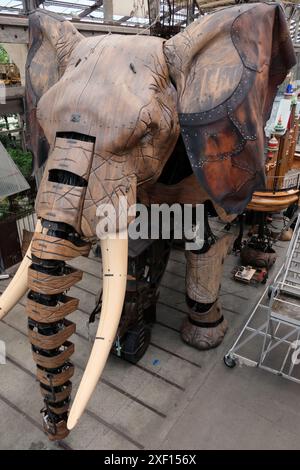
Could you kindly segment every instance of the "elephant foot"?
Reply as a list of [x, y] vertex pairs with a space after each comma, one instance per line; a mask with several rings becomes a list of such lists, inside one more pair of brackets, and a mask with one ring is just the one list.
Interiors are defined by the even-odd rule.
[[49, 441], [58, 441], [63, 439], [67, 437], [70, 431], [67, 428], [67, 415], [63, 417], [58, 417], [54, 414], [50, 415], [49, 410], [44, 416], [43, 428], [48, 437]]
[[217, 299], [206, 313], [198, 313], [192, 312], [183, 322], [181, 329], [181, 337], [184, 342], [200, 350], [208, 350], [217, 347], [222, 341], [228, 328], [228, 322], [223, 316], [221, 310], [220, 302]]

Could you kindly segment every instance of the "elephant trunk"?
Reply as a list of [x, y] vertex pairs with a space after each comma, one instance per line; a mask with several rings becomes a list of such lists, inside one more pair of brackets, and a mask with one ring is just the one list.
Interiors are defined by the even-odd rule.
[[74, 351], [74, 345], [69, 341], [69, 337], [74, 333], [76, 328], [74, 323], [65, 318], [77, 309], [79, 301], [66, 295], [66, 290], [82, 279], [82, 272], [72, 268], [66, 264], [66, 261], [81, 255], [88, 256], [91, 245], [74, 236], [74, 232], [64, 224], [50, 222], [43, 220], [43, 229], [41, 233], [35, 233], [31, 245], [31, 263], [28, 269], [28, 286], [29, 290], [26, 309], [28, 316], [28, 334], [32, 349], [33, 358], [37, 365], [37, 378], [40, 383], [40, 389], [44, 400], [43, 417], [44, 429], [50, 440], [59, 440], [65, 438], [69, 432], [66, 426], [72, 387], [70, 380], [74, 372], [74, 367], [70, 359]]
[[32, 349], [33, 358], [37, 365], [37, 376], [44, 401], [43, 416], [44, 429], [50, 440], [62, 440], [76, 424], [83, 412], [102, 373], [115, 338], [121, 315], [126, 291], [128, 255], [128, 246], [127, 229], [122, 232], [101, 241], [103, 268], [103, 297], [100, 321], [92, 351], [76, 396], [68, 418], [72, 385], [70, 380], [74, 373], [74, 367], [70, 359], [74, 351], [74, 344], [68, 340], [76, 328], [74, 323], [65, 318], [78, 308], [79, 300], [66, 295], [66, 291], [82, 279], [82, 272], [67, 265], [65, 261], [81, 256], [88, 256], [91, 246], [78, 237], [74, 237], [75, 231], [68, 231], [66, 224], [43, 221], [39, 223], [27, 253], [15, 277], [1, 298], [1, 305], [2, 318], [12, 308], [29, 289], [26, 308], [28, 319], [28, 334]]

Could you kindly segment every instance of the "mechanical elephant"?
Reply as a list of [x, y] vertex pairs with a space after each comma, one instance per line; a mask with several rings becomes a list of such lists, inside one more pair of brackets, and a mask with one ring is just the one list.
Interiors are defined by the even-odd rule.
[[[116, 238], [108, 236], [101, 241], [103, 272], [103, 292], [101, 316], [93, 348], [70, 412], [69, 407], [73, 366], [70, 360], [74, 347], [68, 340], [76, 326], [65, 318], [77, 308], [79, 301], [66, 295], [66, 291], [81, 278], [81, 273], [67, 265], [66, 261], [81, 255], [88, 256], [92, 244], [97, 238], [98, 208], [101, 203], [117, 206], [122, 195], [128, 207], [137, 201], [150, 205], [157, 202], [194, 204], [208, 202], [222, 219], [228, 220], [243, 211], [255, 190], [264, 188], [264, 139], [263, 128], [279, 85], [296, 61], [283, 10], [277, 4], [259, 4], [236, 6], [203, 17], [169, 40], [143, 35], [106, 35], [83, 37], [70, 22], [40, 9], [30, 15], [30, 45], [27, 63], [26, 99], [27, 107], [27, 131], [36, 169], [46, 164], [36, 202], [36, 210], [39, 220], [31, 245], [14, 278], [0, 300], [0, 314], [3, 318], [27, 291], [28, 331], [42, 394], [45, 402], [44, 427], [51, 439], [61, 439], [76, 425], [100, 377], [115, 339], [126, 293], [128, 248], [127, 227], [130, 220], [127, 216], [118, 218]], [[182, 328], [182, 340], [201, 349], [218, 346], [227, 328], [217, 299], [221, 275], [221, 266], [230, 245], [230, 236], [216, 240], [208, 233], [202, 251], [187, 252], [187, 301], [190, 313]]]

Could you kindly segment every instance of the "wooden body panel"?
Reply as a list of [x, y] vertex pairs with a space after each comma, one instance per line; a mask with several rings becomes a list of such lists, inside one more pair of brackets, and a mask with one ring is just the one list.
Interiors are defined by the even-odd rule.
[[[74, 228], [79, 234], [81, 231], [81, 221], [82, 211], [87, 190], [86, 186], [89, 179], [93, 159], [94, 143], [68, 138], [61, 138], [57, 137], [55, 141], [55, 146], [49, 157], [44, 173], [36, 201], [36, 206], [39, 217], [51, 221], [63, 221]], [[52, 172], [60, 171], [80, 177], [82, 186], [71, 185], [50, 181]]]
[[73, 285], [81, 280], [83, 275], [82, 271], [71, 268], [68, 269], [71, 271], [66, 274], [59, 276], [53, 276], [35, 270], [29, 267], [28, 274], [28, 287], [34, 291], [44, 294], [49, 295], [60, 293], [67, 290]]
[[54, 426], [54, 425], [47, 427], [44, 422], [43, 425], [44, 429], [47, 434], [50, 441], [59, 441], [67, 437], [69, 433], [69, 431], [66, 426], [66, 421], [62, 420]]
[[51, 406], [51, 404], [48, 404], [50, 410], [54, 413], [58, 415], [62, 414], [67, 412], [69, 408], [69, 402], [68, 402], [62, 406], [59, 407]]
[[27, 298], [26, 312], [28, 316], [37, 322], [46, 323], [50, 323], [58, 321], [62, 319], [77, 309], [79, 304], [79, 300], [71, 297], [65, 296], [65, 302], [61, 302], [58, 306], [54, 307], [46, 306], [35, 302]]
[[59, 354], [56, 356], [48, 357], [41, 354], [35, 353], [37, 352], [32, 351], [33, 358], [36, 363], [41, 366], [45, 368], [53, 368], [62, 366], [70, 357], [74, 352], [74, 344], [70, 342], [66, 341], [62, 346], [64, 346], [64, 350]]
[[43, 397], [47, 398], [53, 402], [58, 402], [62, 401], [67, 398], [71, 394], [72, 390], [72, 383], [67, 381], [64, 385], [64, 390], [60, 392], [57, 392], [54, 394], [50, 391], [47, 390], [41, 386], [40, 385], [40, 390]]
[[76, 331], [76, 327], [75, 323], [71, 322], [68, 320], [64, 320], [64, 328], [57, 333], [52, 335], [46, 336], [48, 335], [43, 335], [35, 331], [28, 329], [28, 336], [31, 343], [36, 346], [40, 348], [49, 350], [54, 349], [58, 347], [62, 344]]
[[193, 173], [176, 184], [168, 185], [160, 183], [150, 184], [145, 184], [139, 187], [138, 188], [138, 200], [142, 203], [148, 206], [151, 204], [161, 204], [165, 203], [171, 205], [175, 203], [184, 204], [190, 204], [195, 205], [203, 203], [208, 200], [212, 202], [219, 217], [225, 222], [230, 222], [237, 216], [234, 214], [227, 214], [222, 207], [214, 203], [200, 184], [196, 176]]
[[32, 254], [41, 259], [64, 260], [69, 260], [75, 258], [79, 256], [88, 256], [90, 249], [90, 244], [87, 243], [81, 246], [77, 246], [70, 242], [70, 241], [55, 237], [49, 236], [45, 234], [38, 234], [36, 233], [33, 238], [32, 245]]
[[41, 369], [38, 365], [37, 368], [37, 379], [42, 383], [48, 386], [57, 386], [62, 385], [68, 381], [74, 374], [74, 368], [73, 364], [69, 363], [67, 363], [65, 370], [58, 374], [51, 374], [49, 371]]

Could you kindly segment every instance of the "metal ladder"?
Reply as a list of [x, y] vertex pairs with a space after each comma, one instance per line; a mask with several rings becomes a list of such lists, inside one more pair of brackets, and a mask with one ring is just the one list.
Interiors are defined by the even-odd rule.
[[293, 236], [289, 245], [283, 269], [283, 277], [282, 281], [279, 281], [280, 285], [280, 290], [285, 293], [296, 297], [300, 297], [300, 229], [300, 218], [298, 214], [297, 220], [294, 231]]
[[289, 379], [300, 384], [300, 215], [296, 213], [297, 220], [292, 238], [289, 245], [284, 263], [277, 274], [273, 283], [266, 288], [251, 314], [246, 324], [232, 347], [224, 357], [224, 363], [232, 369], [237, 363], [262, 368], [275, 374]]

